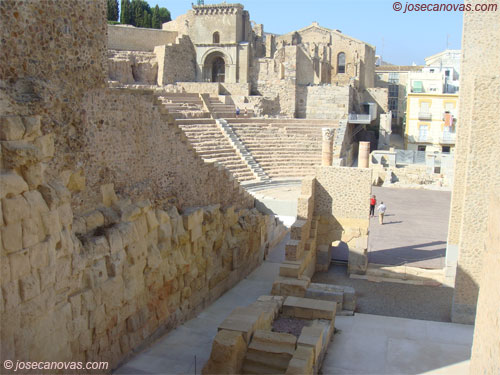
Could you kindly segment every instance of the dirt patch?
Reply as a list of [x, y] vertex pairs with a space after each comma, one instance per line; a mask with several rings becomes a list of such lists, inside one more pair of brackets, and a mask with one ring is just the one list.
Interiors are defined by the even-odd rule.
[[303, 327], [310, 325], [311, 321], [310, 320], [295, 318], [283, 317], [279, 317], [273, 322], [272, 327], [272, 331], [282, 333], [287, 333], [292, 334], [298, 338], [300, 335]]

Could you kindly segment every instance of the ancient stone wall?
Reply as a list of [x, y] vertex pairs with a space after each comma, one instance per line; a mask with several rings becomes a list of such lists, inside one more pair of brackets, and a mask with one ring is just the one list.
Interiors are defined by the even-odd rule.
[[363, 273], [367, 265], [367, 253], [369, 218], [369, 198], [371, 194], [371, 177], [372, 171], [368, 169], [339, 167], [316, 167], [316, 181], [314, 201], [314, 215], [319, 217], [319, 222], [317, 238], [317, 246], [323, 245], [330, 246], [333, 241], [342, 241], [346, 243], [349, 249], [349, 273]]
[[104, 87], [107, 76], [106, 43], [107, 28], [106, 19], [106, 7], [104, 2], [88, 0], [80, 1], [65, 0], [52, 4], [35, 1], [0, 1], [0, 31], [3, 42], [0, 58], [0, 98], [2, 114], [42, 115], [43, 132], [53, 134], [58, 152], [48, 165], [47, 173], [55, 174], [65, 169], [76, 169], [77, 161], [72, 151], [80, 149], [82, 135], [80, 101], [87, 90]]
[[109, 361], [109, 370], [150, 339], [180, 323], [199, 311], [250, 272], [261, 260], [272, 238], [267, 233], [276, 233], [276, 221], [252, 208], [253, 199], [241, 189], [226, 170], [204, 162], [194, 151], [166, 111], [157, 105], [153, 93], [103, 89], [106, 76], [106, 9], [104, 1], [21, 2], [0, 2], [1, 37], [8, 49], [1, 54], [0, 177], [0, 268], [1, 357], [24, 361]]
[[325, 119], [337, 119], [347, 118], [350, 106], [349, 100], [350, 96], [350, 90], [348, 86], [317, 85], [319, 86], [301, 86], [297, 87], [297, 117], [302, 118]]
[[[500, 175], [498, 171], [498, 155], [500, 151], [500, 138], [493, 136], [499, 128], [498, 101], [500, 94], [500, 78], [498, 74], [500, 67], [500, 35], [498, 31], [500, 27], [500, 19], [497, 12], [469, 12], [464, 14], [460, 93], [460, 122], [457, 133], [456, 162], [447, 251], [447, 265], [450, 258], [456, 258], [458, 249], [458, 259], [452, 315], [452, 321], [463, 323], [473, 323], [476, 309], [478, 291], [483, 271], [483, 246], [487, 231], [488, 194], [500, 185]], [[476, 1], [467, 1], [466, 3], [476, 4]], [[489, 1], [497, 5], [499, 1]]]
[[500, 278], [500, 189], [491, 194], [489, 202], [489, 215], [487, 227], [487, 237], [485, 243], [483, 258], [483, 262], [484, 266], [482, 270], [483, 276], [481, 280], [478, 301], [470, 368], [470, 374], [491, 374], [500, 373], [500, 347], [498, 344], [498, 335], [500, 328]]
[[131, 51], [108, 50], [108, 78], [113, 81], [116, 81], [122, 84], [141, 84], [156, 85], [157, 83], [158, 69], [158, 61], [157, 56], [154, 52]]
[[196, 71], [197, 67], [196, 62], [196, 53], [193, 45], [188, 36], [182, 36], [175, 41], [177, 42], [166, 45], [161, 45], [154, 47], [154, 50], [158, 60], [158, 85], [162, 86], [168, 84], [173, 84], [177, 82], [184, 82], [195, 81], [196, 77]]
[[1, 182], [1, 293], [0, 297], [2, 358], [37, 361], [110, 361], [110, 369], [157, 331], [164, 331], [176, 326], [210, 303], [252, 270], [262, 259], [266, 246], [269, 218], [252, 209], [235, 210], [234, 205], [223, 210], [220, 205], [184, 209], [182, 216], [172, 204], [154, 205], [149, 200], [133, 201], [121, 194], [116, 195], [112, 184], [95, 187], [101, 194], [101, 202], [82, 215], [74, 215], [70, 188], [75, 181], [46, 180], [43, 173], [36, 179], [22, 174], [21, 170], [47, 162], [54, 153], [51, 134], [42, 135], [39, 117], [24, 117], [8, 116], [0, 119], [3, 163]]
[[132, 51], [147, 51], [152, 52], [156, 46], [158, 46], [175, 43], [178, 34], [176, 31], [172, 31], [144, 28], [138, 28], [128, 25], [107, 25], [107, 42], [109, 50], [110, 49]]
[[169, 116], [161, 113], [152, 94], [135, 90], [108, 89], [91, 92], [86, 96], [83, 105], [85, 109], [85, 129], [80, 162], [86, 178], [86, 189], [75, 195], [74, 204], [81, 211], [93, 206], [99, 201], [99, 186], [113, 182], [118, 191], [132, 198], [159, 201], [168, 200], [179, 207], [192, 206], [203, 206], [220, 203], [224, 207], [235, 204], [239, 207], [253, 207], [253, 201], [236, 182], [231, 180], [227, 171], [205, 162], [197, 155], [187, 139]]

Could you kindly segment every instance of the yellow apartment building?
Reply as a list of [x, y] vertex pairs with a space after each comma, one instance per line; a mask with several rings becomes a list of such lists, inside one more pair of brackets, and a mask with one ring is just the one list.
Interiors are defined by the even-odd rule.
[[450, 153], [454, 152], [456, 135], [458, 107], [458, 94], [445, 94], [423, 93], [414, 92], [407, 95], [406, 123], [404, 139], [406, 149], [413, 150], [431, 152], [437, 151], [445, 153]]

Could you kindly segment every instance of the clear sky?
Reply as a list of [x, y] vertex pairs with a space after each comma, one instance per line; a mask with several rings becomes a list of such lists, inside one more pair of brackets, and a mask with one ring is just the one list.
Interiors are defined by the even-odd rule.
[[[250, 13], [251, 20], [264, 24], [264, 31], [278, 34], [282, 34], [305, 27], [315, 21], [326, 28], [337, 29], [348, 35], [366, 42], [376, 47], [376, 53], [383, 56], [383, 60], [399, 65], [424, 64], [424, 58], [446, 49], [448, 40], [448, 49], [461, 49], [462, 21], [463, 14], [459, 12], [411, 12], [403, 13], [406, 4], [429, 3], [442, 4], [463, 4], [461, 0], [400, 0], [403, 10], [398, 12], [393, 10], [394, 1], [390, 0], [246, 0], [236, 1], [227, 1], [227, 3], [240, 2]], [[187, 11], [196, 0], [147, 0], [151, 6], [159, 5], [170, 10], [173, 19]], [[205, 0], [205, 4], [220, 3], [221, 1]]]

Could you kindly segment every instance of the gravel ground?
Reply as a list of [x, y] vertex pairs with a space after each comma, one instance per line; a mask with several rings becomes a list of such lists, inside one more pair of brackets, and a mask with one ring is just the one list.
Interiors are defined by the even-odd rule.
[[313, 282], [350, 286], [354, 288], [357, 296], [357, 307], [356, 312], [368, 314], [446, 322], [451, 322], [451, 309], [453, 292], [453, 288], [443, 287], [421, 286], [396, 283], [378, 282], [348, 278], [347, 267], [340, 265], [331, 265], [328, 272], [317, 272], [313, 277]]
[[280, 317], [273, 321], [272, 326], [272, 331], [282, 333], [287, 333], [292, 334], [298, 338], [300, 335], [303, 327], [310, 324], [311, 322], [310, 320], [295, 318], [289, 318], [280, 316]]

